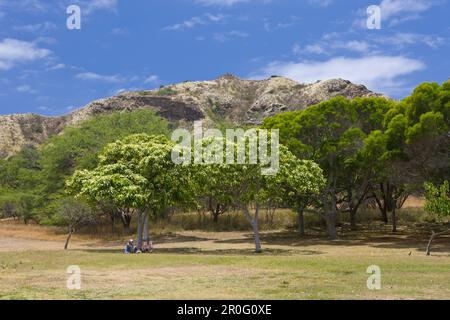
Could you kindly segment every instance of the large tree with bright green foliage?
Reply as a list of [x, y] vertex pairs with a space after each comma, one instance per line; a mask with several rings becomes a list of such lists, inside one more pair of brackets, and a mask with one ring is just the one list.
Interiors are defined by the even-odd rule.
[[[224, 139], [215, 139], [212, 143], [218, 143], [222, 153], [218, 153], [222, 161], [215, 164], [206, 164], [194, 165], [194, 171], [200, 172], [200, 176], [206, 178], [208, 174], [227, 181], [227, 191], [229, 199], [233, 205], [241, 210], [252, 227], [255, 243], [255, 250], [258, 254], [262, 251], [259, 230], [259, 215], [262, 206], [269, 203], [271, 199], [280, 199], [283, 195], [280, 189], [288, 185], [292, 187], [289, 190], [291, 197], [313, 197], [320, 193], [321, 187], [325, 184], [322, 172], [318, 165], [311, 161], [298, 160], [285, 146], [279, 146], [278, 151], [271, 148], [267, 150], [267, 154], [263, 155], [260, 148], [253, 148], [250, 146], [260, 146], [259, 139], [271, 139], [269, 135], [262, 135], [259, 130], [254, 130], [255, 134], [246, 136], [235, 142]], [[265, 171], [268, 167], [264, 160], [264, 158], [278, 157], [279, 168], [272, 172]], [[234, 162], [224, 158], [227, 153], [222, 150], [227, 150], [229, 154], [234, 154]], [[243, 163], [237, 162], [239, 151], [243, 150]], [[252, 161], [251, 151], [257, 152], [256, 161]], [[202, 183], [202, 179], [195, 179], [197, 183]]]
[[264, 128], [280, 129], [281, 141], [299, 158], [312, 160], [319, 164], [324, 171], [327, 183], [320, 196], [320, 201], [329, 236], [333, 239], [337, 237], [336, 225], [339, 208], [347, 208], [353, 220], [359, 206], [364, 199], [370, 183], [376, 172], [376, 166], [379, 155], [384, 153], [384, 144], [374, 142], [376, 129], [380, 129], [385, 113], [391, 107], [392, 101], [382, 98], [364, 98], [352, 100], [348, 100], [342, 97], [338, 97], [301, 111], [284, 113], [265, 120]]
[[93, 170], [77, 171], [67, 182], [68, 188], [79, 197], [83, 197], [94, 203], [108, 201], [119, 207], [138, 209], [138, 248], [141, 248], [144, 240], [149, 241], [149, 215], [157, 215], [169, 207], [178, 204], [187, 204], [191, 199], [191, 190], [188, 172], [182, 165], [175, 164], [172, 160], [171, 155], [174, 144], [164, 136], [151, 136], [143, 134], [130, 136], [106, 146], [99, 158], [99, 165]]
[[275, 200], [272, 202], [284, 205], [286, 205], [297, 213], [298, 217], [298, 227], [300, 236], [305, 236], [304, 217], [304, 211], [310, 206], [316, 203], [322, 189], [326, 184], [322, 170], [315, 162], [304, 160], [300, 160], [293, 155], [286, 147], [281, 146], [280, 155], [280, 169], [276, 176], [268, 177], [269, 188], [270, 192], [269, 197]]
[[[439, 183], [450, 177], [450, 80], [441, 85], [434, 83], [423, 83], [416, 88], [411, 95], [395, 105], [387, 112], [384, 120], [386, 145], [385, 165], [382, 171], [381, 192], [384, 199], [381, 203], [393, 212], [402, 205], [409, 194], [416, 192], [422, 192], [422, 186], [425, 181], [431, 181]], [[395, 213], [393, 217], [393, 231], [396, 231]]]
[[[218, 163], [210, 163], [206, 165], [203, 163], [197, 164], [194, 159], [195, 151], [195, 147], [190, 150], [191, 158], [191, 163], [190, 168], [194, 182], [193, 186], [198, 208], [209, 212], [212, 216], [213, 222], [217, 224], [219, 216], [225, 213], [234, 205], [232, 195], [235, 185], [234, 177], [232, 168]], [[206, 150], [213, 147], [215, 143], [222, 151], [227, 142], [224, 138], [209, 138], [205, 138], [198, 142]], [[226, 163], [226, 153], [216, 155], [222, 159], [218, 162]]]
[[432, 181], [440, 183], [449, 178], [450, 172], [450, 80], [441, 85], [434, 83], [424, 83], [418, 86], [411, 95], [399, 103], [386, 114], [385, 121], [388, 150], [391, 154], [399, 177], [403, 177], [409, 182], [421, 186], [424, 181]]
[[357, 210], [363, 201], [372, 198], [381, 210], [384, 219], [387, 223], [387, 213], [392, 212], [394, 233], [396, 229], [396, 209], [400, 208], [412, 192], [417, 192], [424, 181], [430, 180], [439, 181], [448, 177], [450, 170], [450, 131], [449, 126], [450, 92], [450, 81], [441, 86], [435, 83], [425, 83], [416, 88], [412, 95], [400, 102], [379, 98], [360, 98], [349, 100], [339, 97], [309, 108], [303, 111], [289, 112], [265, 120], [264, 127], [280, 129], [282, 142], [286, 144], [292, 152], [300, 157], [317, 161], [325, 172], [328, 183], [320, 200], [331, 237], [335, 237], [335, 227], [337, 211], [350, 213], [352, 229], [356, 227], [355, 218]]

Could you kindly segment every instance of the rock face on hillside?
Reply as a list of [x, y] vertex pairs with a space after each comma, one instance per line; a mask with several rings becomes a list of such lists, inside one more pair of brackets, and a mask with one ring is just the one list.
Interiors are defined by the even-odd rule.
[[158, 90], [123, 93], [113, 97], [92, 102], [83, 108], [66, 115], [55, 117], [46, 117], [32, 114], [0, 116], [0, 157], [9, 156], [17, 152], [26, 144], [32, 144], [37, 145], [43, 143], [49, 136], [60, 133], [66, 126], [75, 125], [96, 115], [106, 114], [118, 111], [131, 111], [142, 108], [149, 108], [168, 120], [182, 125], [191, 123], [197, 120], [204, 120], [207, 126], [212, 126], [216, 122], [238, 124], [257, 125], [261, 123], [263, 119], [281, 112], [304, 109], [312, 105], [337, 96], [343, 96], [348, 98], [382, 96], [370, 91], [362, 85], [355, 85], [348, 81], [340, 79], [321, 81], [311, 84], [302, 84], [283, 77], [275, 77], [265, 80], [243, 80], [228, 74], [212, 81], [196, 82], [185, 82], [164, 87]]

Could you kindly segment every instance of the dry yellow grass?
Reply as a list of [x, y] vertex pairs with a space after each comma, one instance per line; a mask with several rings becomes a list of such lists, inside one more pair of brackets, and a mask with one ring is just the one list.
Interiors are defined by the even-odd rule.
[[[341, 235], [341, 240], [330, 242], [321, 237], [298, 238], [295, 233], [283, 231], [264, 232], [262, 236], [264, 252], [261, 256], [254, 254], [251, 234], [244, 232], [230, 232], [218, 233], [191, 231], [160, 235], [155, 238], [156, 250], [154, 254], [132, 255], [122, 255], [122, 241], [75, 239], [68, 253], [61, 250], [65, 238], [57, 229], [32, 226], [13, 226], [0, 224], [0, 243], [8, 239], [9, 246], [0, 247], [0, 299], [272, 299], [450, 299], [450, 238], [440, 238], [435, 244], [433, 257], [426, 257], [424, 253], [427, 235], [403, 228], [398, 236], [366, 231]], [[70, 265], [80, 265], [82, 272], [82, 291], [71, 291], [66, 289], [66, 268]], [[372, 292], [366, 288], [367, 267], [374, 264], [380, 266], [382, 273], [382, 290]], [[18, 244], [22, 251], [16, 251]]]

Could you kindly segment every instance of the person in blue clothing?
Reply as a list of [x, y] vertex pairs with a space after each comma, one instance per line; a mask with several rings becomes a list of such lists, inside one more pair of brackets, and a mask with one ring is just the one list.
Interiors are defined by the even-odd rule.
[[137, 249], [136, 245], [135, 247], [134, 245], [134, 241], [135, 240], [131, 239], [130, 240], [126, 245], [124, 251], [125, 254], [132, 254], [136, 253]]

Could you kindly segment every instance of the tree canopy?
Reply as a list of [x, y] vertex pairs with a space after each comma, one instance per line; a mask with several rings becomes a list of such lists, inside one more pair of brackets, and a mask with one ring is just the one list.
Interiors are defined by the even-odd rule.
[[319, 206], [322, 209], [330, 237], [336, 238], [337, 212], [349, 212], [352, 219], [352, 228], [356, 227], [355, 216], [361, 202], [373, 197], [383, 214], [383, 218], [387, 223], [387, 211], [393, 211], [393, 231], [396, 231], [396, 209], [400, 207], [411, 193], [420, 191], [425, 180], [441, 182], [450, 175], [450, 124], [449, 120], [450, 100], [450, 80], [441, 85], [434, 83], [425, 83], [417, 87], [410, 96], [399, 102], [383, 98], [360, 98], [348, 100], [340, 96], [301, 111], [282, 113], [264, 121], [264, 128], [280, 129], [281, 140], [296, 156], [317, 162], [324, 171], [328, 183], [321, 194]]

